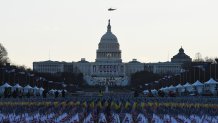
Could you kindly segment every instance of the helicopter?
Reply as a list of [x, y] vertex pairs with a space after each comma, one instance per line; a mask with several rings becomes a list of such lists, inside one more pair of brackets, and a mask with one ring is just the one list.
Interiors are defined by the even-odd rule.
[[108, 11], [113, 11], [117, 9], [111, 8], [109, 8]]

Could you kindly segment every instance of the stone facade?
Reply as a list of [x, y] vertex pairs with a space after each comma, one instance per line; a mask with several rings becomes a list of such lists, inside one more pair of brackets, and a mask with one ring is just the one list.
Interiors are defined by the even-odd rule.
[[[111, 29], [110, 20], [109, 20], [107, 28], [107, 32], [102, 36], [100, 41], [98, 45], [98, 48], [96, 52], [96, 57], [95, 62], [89, 62], [84, 59], [86, 58], [82, 58], [81, 61], [69, 63], [63, 62], [50, 61], [40, 62], [34, 62], [33, 65], [33, 69], [34, 71], [50, 73], [65, 72], [79, 72], [83, 73], [84, 77], [84, 80], [90, 85], [103, 85], [101, 86], [107, 85], [111, 86], [115, 85], [120, 86], [125, 86], [129, 84], [131, 75], [137, 72], [146, 70], [159, 74], [176, 74], [180, 73], [182, 63], [185, 61], [190, 61], [187, 56], [185, 57], [183, 48], [182, 51], [180, 48], [179, 56], [181, 57], [175, 56], [172, 58], [172, 62], [152, 63], [142, 63], [134, 59], [131, 61], [127, 63], [123, 63], [122, 60], [120, 46], [117, 37], [112, 33]], [[182, 62], [177, 62], [180, 61]]]

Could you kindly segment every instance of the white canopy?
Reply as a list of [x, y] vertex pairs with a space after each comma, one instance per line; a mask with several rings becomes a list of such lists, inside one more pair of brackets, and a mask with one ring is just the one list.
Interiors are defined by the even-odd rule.
[[36, 86], [32, 89], [36, 90], [40, 89]]
[[151, 92], [158, 92], [156, 91], [158, 90], [155, 89], [151, 90]]
[[176, 86], [175, 88], [172, 84], [168, 89], [170, 91], [174, 91], [175, 93], [176, 89]]
[[218, 84], [218, 82], [217, 82], [212, 78], [208, 81], [204, 83], [207, 84]]
[[168, 90], [169, 88], [170, 87], [165, 87], [161, 90]]
[[165, 88], [162, 87], [158, 90], [162, 90], [161, 91]]
[[12, 87], [14, 88], [19, 88], [17, 89], [24, 88], [18, 84], [17, 84]]
[[9, 85], [7, 82], [0, 87], [2, 88], [11, 88], [13, 86]]
[[182, 86], [187, 87], [193, 86], [191, 84], [187, 82], [185, 85]]
[[143, 93], [145, 94], [150, 92], [148, 90], [144, 90]]
[[33, 88], [29, 85], [28, 85], [23, 88], [25, 89], [31, 89]]
[[180, 84], [179, 84], [175, 87], [178, 88], [185, 88]]
[[196, 82], [191, 85], [195, 86], [203, 86], [203, 85], [198, 79]]
[[158, 91], [156, 89], [152, 89], [154, 90], [151, 90], [151, 92], [153, 95], [157, 95]]
[[56, 90], [52, 89], [51, 88], [50, 92], [54, 92]]
[[170, 89], [174, 89], [175, 88], [172, 84], [169, 88]]
[[39, 89], [40, 91], [44, 91], [44, 90], [41, 86]]

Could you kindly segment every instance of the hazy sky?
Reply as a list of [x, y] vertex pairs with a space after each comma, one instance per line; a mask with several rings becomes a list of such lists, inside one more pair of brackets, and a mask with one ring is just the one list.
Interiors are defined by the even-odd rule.
[[[216, 57], [218, 52], [218, 0], [0, 0], [0, 42], [7, 48], [11, 61], [16, 64], [32, 67], [32, 61], [41, 61], [49, 59], [49, 50], [51, 60], [64, 61], [77, 61], [84, 57], [89, 61], [94, 61], [96, 56], [96, 50], [101, 37], [106, 32], [107, 20], [111, 18], [112, 32], [117, 36], [122, 52], [122, 56], [124, 63], [135, 58], [142, 62], [151, 62], [166, 61], [178, 52], [178, 50], [182, 45], [187, 54], [194, 58], [196, 53], [200, 52], [203, 56]], [[106, 10], [111, 7], [117, 8], [117, 11], [109, 12]]]

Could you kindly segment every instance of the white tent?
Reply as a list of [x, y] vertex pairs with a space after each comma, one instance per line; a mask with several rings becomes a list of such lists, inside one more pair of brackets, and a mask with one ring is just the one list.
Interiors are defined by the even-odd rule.
[[203, 92], [203, 88], [204, 84], [202, 84], [198, 79], [196, 82], [192, 84], [196, 89], [199, 94], [201, 94]]
[[143, 92], [144, 94], [148, 94], [150, 92], [148, 90], [144, 90]]
[[62, 90], [58, 90], [59, 93], [62, 93]]
[[186, 88], [185, 89], [189, 92], [193, 91], [193, 86], [191, 84], [187, 82], [185, 85], [182, 86]]
[[17, 84], [12, 87], [14, 88], [20, 88], [18, 89], [23, 88], [23, 87], [18, 84]]
[[207, 84], [218, 84], [218, 82], [216, 82], [212, 77], [211, 79], [204, 83]]
[[202, 84], [198, 79], [196, 82], [191, 85], [196, 86], [203, 86], [205, 84]]
[[39, 90], [40, 89], [36, 86], [35, 85], [33, 89], [35, 90]]
[[169, 88], [169, 92], [170, 91], [176, 92], [176, 86], [175, 88], [172, 84]]
[[3, 93], [5, 90], [5, 88], [11, 88], [13, 86], [9, 85], [7, 82], [1, 86], [0, 87], [0, 93]]
[[35, 94], [39, 93], [39, 89], [36, 85], [33, 89], [34, 93]]
[[162, 90], [166, 93], [170, 92], [169, 91], [169, 87], [164, 87]]
[[9, 85], [7, 82], [0, 87], [2, 88], [11, 88], [13, 86]]
[[56, 90], [52, 89], [48, 92], [54, 94], [55, 91]]
[[185, 87], [180, 84], [179, 83], [176, 87], [177, 90], [178, 88], [178, 92], [184, 92], [185, 91]]
[[214, 94], [215, 96], [216, 92], [216, 86], [218, 86], [218, 82], [217, 82], [212, 78], [206, 82], [205, 83], [205, 87], [208, 87], [210, 92]]
[[163, 91], [164, 88], [162, 86], [159, 90]]
[[40, 95], [42, 95], [42, 94], [44, 90], [44, 88], [40, 87], [39, 90]]
[[40, 87], [39, 89], [40, 91], [44, 91], [44, 88]]
[[151, 90], [151, 92], [153, 95], [157, 95], [158, 93], [159, 92], [155, 89]]
[[27, 93], [33, 90], [33, 88], [29, 85], [28, 85], [24, 87], [24, 93]]
[[17, 89], [20, 90], [22, 90], [24, 88], [21, 86], [17, 83], [18, 84], [15, 84], [12, 88], [13, 91]]

